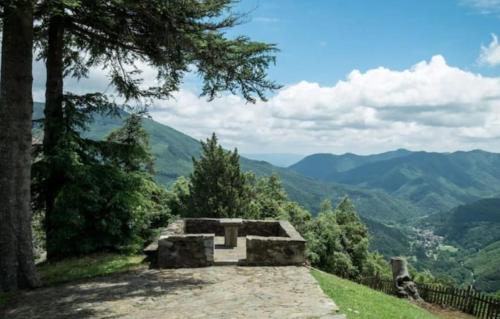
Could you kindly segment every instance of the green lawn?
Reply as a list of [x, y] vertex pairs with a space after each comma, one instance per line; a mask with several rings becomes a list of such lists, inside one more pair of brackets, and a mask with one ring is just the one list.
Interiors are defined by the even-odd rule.
[[437, 319], [437, 317], [425, 310], [405, 300], [397, 298], [355, 283], [318, 270], [312, 270], [311, 273], [318, 281], [323, 291], [340, 307], [340, 312], [347, 315], [348, 319], [366, 319], [370, 318], [399, 319], [423, 319], [432, 318]]
[[43, 286], [51, 285], [80, 279], [106, 275], [113, 273], [126, 271], [138, 268], [143, 266], [144, 256], [132, 255], [131, 256], [114, 254], [97, 254], [83, 257], [64, 259], [64, 260], [42, 264], [37, 267]]

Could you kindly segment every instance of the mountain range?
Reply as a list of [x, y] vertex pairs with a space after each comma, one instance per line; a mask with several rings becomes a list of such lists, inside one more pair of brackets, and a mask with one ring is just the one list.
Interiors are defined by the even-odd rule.
[[294, 171], [323, 181], [332, 182], [359, 187], [363, 189], [380, 190], [392, 196], [411, 203], [422, 211], [424, 215], [447, 211], [459, 205], [500, 194], [500, 154], [486, 152], [478, 150], [466, 152], [442, 153], [416, 152], [400, 149], [400, 150], [374, 155], [363, 156], [351, 154], [338, 155], [328, 154], [315, 154], [307, 157], [290, 167]]

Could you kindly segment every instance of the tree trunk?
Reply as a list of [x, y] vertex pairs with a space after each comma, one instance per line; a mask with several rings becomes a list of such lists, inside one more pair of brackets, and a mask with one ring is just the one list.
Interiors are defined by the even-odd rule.
[[48, 176], [44, 187], [45, 197], [45, 224], [46, 236], [47, 258], [50, 259], [56, 254], [55, 248], [52, 244], [53, 222], [52, 224], [53, 216], [54, 203], [64, 179], [64, 173], [54, 159], [57, 154], [57, 148], [64, 134], [63, 99], [63, 73], [64, 25], [63, 17], [59, 16], [55, 16], [50, 18], [48, 30], [48, 48], [46, 64], [47, 73], [46, 86], [46, 100], [44, 114], [44, 132], [43, 147], [44, 155], [48, 163]]
[[391, 258], [391, 263], [393, 275], [393, 279], [396, 290], [397, 296], [405, 298], [411, 298], [418, 301], [422, 301], [418, 291], [417, 285], [412, 281], [407, 268], [407, 262], [405, 258], [397, 257]]
[[4, 6], [0, 88], [0, 262], [0, 291], [9, 291], [21, 288], [34, 287], [38, 285], [33, 254], [31, 220], [31, 196], [30, 192], [31, 180], [32, 110], [33, 105], [32, 96], [32, 60], [33, 38], [33, 3], [29, 0], [19, 0]]

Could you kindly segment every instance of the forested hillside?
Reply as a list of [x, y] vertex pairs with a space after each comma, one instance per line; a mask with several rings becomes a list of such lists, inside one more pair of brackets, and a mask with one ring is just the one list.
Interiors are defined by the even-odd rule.
[[[436, 234], [443, 237], [443, 247], [455, 247], [438, 255], [435, 261], [429, 260], [423, 262], [430, 267], [437, 266], [451, 275], [459, 275], [460, 263], [472, 274], [471, 282], [478, 289], [494, 292], [500, 289], [500, 269], [497, 264], [500, 257], [500, 198], [489, 198], [480, 200], [466, 205], [462, 205], [450, 211], [437, 214], [427, 217], [419, 223], [422, 228], [432, 229]], [[454, 262], [447, 265], [450, 261]]]
[[403, 150], [393, 152], [383, 153], [378, 155], [362, 156], [347, 154], [338, 156], [329, 154], [319, 154], [310, 156], [290, 167], [303, 174], [325, 180], [372, 189], [378, 189], [396, 197], [410, 202], [428, 214], [447, 211], [459, 205], [467, 203], [484, 198], [494, 196], [500, 193], [500, 154], [478, 151], [446, 153], [411, 152]]
[[434, 230], [436, 234], [444, 237], [449, 243], [457, 245], [466, 249], [481, 249], [492, 243], [500, 240], [500, 198], [483, 199], [466, 205], [458, 206], [450, 211], [437, 214], [428, 217], [423, 220], [421, 224]]

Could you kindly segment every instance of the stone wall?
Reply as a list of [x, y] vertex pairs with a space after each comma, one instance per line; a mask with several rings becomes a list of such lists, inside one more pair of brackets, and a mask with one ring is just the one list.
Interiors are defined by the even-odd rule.
[[[243, 220], [241, 226], [238, 231], [238, 235], [242, 237], [249, 235], [262, 236], [282, 236], [281, 228], [278, 221], [268, 220]], [[220, 219], [210, 218], [185, 218], [185, 233], [193, 234], [202, 233], [212, 233], [218, 236], [224, 236], [224, 228], [220, 223]]]
[[150, 244], [146, 247], [143, 251], [147, 258], [146, 258], [149, 262], [152, 267], [157, 267], [158, 257], [158, 247], [159, 239], [166, 236], [177, 235], [181, 235], [185, 233], [185, 220], [180, 219], [170, 224], [166, 228], [162, 228], [158, 237]]
[[[220, 223], [220, 219], [206, 218], [189, 218], [176, 221], [170, 224], [166, 229], [162, 230], [159, 238], [144, 250], [153, 267], [166, 268], [199, 267], [214, 265], [214, 236], [224, 236], [224, 228]], [[238, 232], [240, 237], [246, 237], [246, 259], [244, 264], [251, 265], [299, 265], [304, 263], [305, 241], [288, 221], [250, 220], [243, 220]]]
[[213, 265], [214, 261], [214, 234], [184, 234], [182, 235], [170, 235], [160, 238], [158, 242], [158, 255], [157, 266], [160, 268], [204, 267]]
[[276, 225], [279, 225], [279, 233], [281, 237], [247, 236], [246, 239], [246, 259], [245, 263], [249, 265], [299, 265], [305, 263], [305, 241], [289, 222], [285, 221], [281, 221]]

